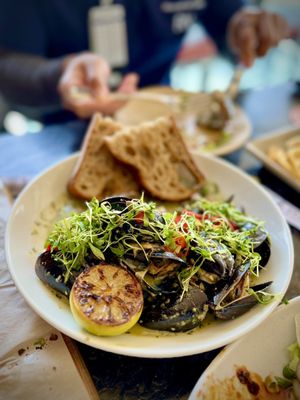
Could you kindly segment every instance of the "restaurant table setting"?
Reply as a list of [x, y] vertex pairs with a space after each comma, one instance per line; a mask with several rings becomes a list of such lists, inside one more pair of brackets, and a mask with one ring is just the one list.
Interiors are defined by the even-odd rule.
[[[251, 140], [281, 128], [295, 132], [295, 136], [300, 136], [300, 127], [288, 127], [290, 106], [296, 101], [293, 97], [294, 86], [289, 84], [281, 87], [245, 93], [238, 98], [239, 105], [247, 119], [247, 132], [239, 143], [224, 151], [224, 161], [220, 157], [217, 150], [213, 156], [198, 150], [193, 154], [210, 179], [217, 181], [226, 197], [231, 195], [235, 184], [234, 200], [243, 205], [253, 214], [266, 221], [272, 238], [272, 271], [263, 271], [268, 280], [274, 281], [274, 291], [284, 294], [271, 305], [259, 306], [235, 320], [224, 322], [224, 327], [204, 326], [208, 333], [207, 337], [201, 333], [156, 337], [124, 334], [112, 340], [91, 335], [74, 326], [64, 305], [58, 306], [52, 299], [42, 299], [45, 288], [38, 283], [30, 283], [31, 275], [27, 268], [33, 262], [36, 252], [32, 252], [33, 247], [41, 248], [42, 239], [33, 238], [29, 230], [32, 221], [54, 197], [61, 194], [78, 156], [69, 150], [70, 157], [66, 158], [64, 154], [39, 175], [28, 176], [21, 166], [18, 174], [0, 174], [0, 203], [1, 333], [1, 343], [0, 398], [11, 399], [68, 398], [71, 392], [74, 399], [145, 399], [202, 399], [201, 391], [207, 376], [205, 370], [215, 372], [218, 379], [224, 375], [219, 375], [219, 365], [226, 363], [225, 357], [232, 357], [234, 346], [243, 353], [247, 336], [261, 335], [262, 329], [269, 330], [268, 320], [273, 321], [279, 312], [283, 313], [284, 304], [280, 305], [282, 299], [288, 300], [300, 295], [300, 220], [298, 187], [272, 169], [266, 163], [264, 169], [252, 155]], [[268, 119], [268, 112], [279, 107], [281, 114], [272, 120]], [[119, 121], [124, 121], [136, 107], [134, 99], [127, 115], [119, 115]], [[264, 114], [254, 105], [259, 102], [266, 104]], [[295, 298], [288, 306], [294, 313], [297, 307]], [[52, 194], [56, 182], [57, 194]], [[247, 142], [248, 153], [242, 146]], [[252, 137], [249, 130], [250, 123], [252, 127]], [[249, 365], [255, 363], [254, 356]], [[7, 260], [10, 268], [8, 273]]]

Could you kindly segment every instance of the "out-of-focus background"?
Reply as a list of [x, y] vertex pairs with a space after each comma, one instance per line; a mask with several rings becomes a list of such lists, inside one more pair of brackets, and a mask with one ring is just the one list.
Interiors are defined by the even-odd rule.
[[[211, 91], [215, 89], [221, 90], [226, 88], [232, 76], [235, 65], [232, 59], [224, 55], [218, 54], [213, 41], [207, 36], [203, 27], [197, 23], [192, 26], [186, 35], [183, 45], [171, 72], [171, 87], [194, 91]], [[289, 81], [300, 82], [300, 0], [257, 0], [252, 2], [270, 11], [277, 12], [285, 17], [294, 30], [294, 39], [283, 40], [277, 48], [270, 50], [264, 58], [258, 59], [252, 67], [244, 73], [240, 87], [241, 91], [249, 89], [258, 89], [262, 87], [277, 85]], [[43, 126], [34, 117], [30, 119], [22, 114], [21, 110], [11, 110], [0, 97], [0, 132], [5, 131], [15, 135], [38, 132]]]

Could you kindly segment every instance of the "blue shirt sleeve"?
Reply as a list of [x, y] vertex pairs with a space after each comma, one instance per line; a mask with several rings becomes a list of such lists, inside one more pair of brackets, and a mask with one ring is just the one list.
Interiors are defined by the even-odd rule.
[[200, 21], [206, 29], [209, 35], [211, 36], [218, 46], [220, 50], [226, 49], [226, 36], [227, 26], [230, 19], [239, 9], [245, 5], [245, 0], [206, 0], [207, 5], [206, 8], [202, 14]]
[[0, 47], [10, 50], [44, 56], [46, 51], [46, 47], [45, 32], [39, 10], [42, 1], [30, 0], [0, 0]]

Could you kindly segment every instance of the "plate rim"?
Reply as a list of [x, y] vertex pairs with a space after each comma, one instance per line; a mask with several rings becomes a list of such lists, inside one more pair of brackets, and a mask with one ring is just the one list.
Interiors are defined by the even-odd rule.
[[[220, 341], [204, 348], [199, 347], [195, 348], [188, 348], [179, 352], [175, 352], [168, 349], [164, 350], [160, 349], [160, 352], [154, 353], [153, 350], [147, 352], [142, 348], [135, 348], [133, 352], [130, 347], [121, 347], [112, 343], [109, 347], [101, 346], [97, 346], [93, 343], [93, 339], [87, 341], [86, 338], [90, 336], [85, 332], [79, 334], [74, 334], [72, 330], [67, 329], [56, 323], [42, 313], [38, 306], [31, 300], [29, 294], [25, 293], [12, 265], [10, 250], [9, 231], [10, 233], [12, 222], [12, 217], [21, 202], [23, 197], [30, 188], [45, 174], [56, 168], [60, 165], [78, 157], [80, 151], [74, 153], [43, 170], [24, 187], [15, 201], [12, 208], [5, 230], [5, 251], [8, 268], [15, 284], [22, 296], [30, 306], [39, 316], [57, 329], [76, 340], [87, 345], [110, 352], [127, 356], [143, 357], [150, 358], [170, 358], [198, 354], [219, 348], [238, 339], [237, 333], [231, 332]], [[228, 161], [210, 154], [202, 153], [196, 156], [207, 158], [234, 171], [248, 181], [267, 197], [276, 210], [279, 217], [284, 228], [284, 234], [287, 235], [292, 265], [289, 270], [289, 274], [287, 277], [287, 283], [281, 294], [281, 299], [285, 294], [292, 276], [294, 261], [294, 252], [292, 238], [290, 229], [279, 207], [274, 201], [271, 196], [259, 183], [255, 181], [245, 172]], [[256, 319], [255, 317], [248, 326], [247, 333], [252, 330], [266, 319], [274, 310], [277, 307], [280, 300], [277, 300], [267, 306], [264, 312], [262, 311]], [[102, 338], [92, 335], [95, 341]]]
[[267, 322], [270, 317], [274, 318], [284, 310], [291, 306], [298, 303], [300, 304], [300, 295], [292, 298], [288, 300], [288, 304], [282, 304], [278, 305], [276, 309], [258, 326], [241, 337], [232, 343], [226, 345], [226, 347], [221, 350], [219, 354], [217, 354], [207, 367], [202, 373], [195, 384], [187, 400], [196, 400], [195, 394], [201, 389], [201, 386], [205, 384], [206, 379], [216, 370], [224, 357], [229, 353], [229, 354], [234, 351], [239, 347], [241, 343], [247, 339], [248, 334], [250, 335], [255, 333], [255, 330], [259, 330], [263, 324]]

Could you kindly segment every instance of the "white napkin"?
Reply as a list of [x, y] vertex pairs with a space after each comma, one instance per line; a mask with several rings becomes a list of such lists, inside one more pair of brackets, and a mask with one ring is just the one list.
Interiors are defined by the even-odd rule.
[[5, 195], [3, 186], [0, 181], [0, 322], [0, 399], [11, 400], [49, 400], [65, 400], [71, 398], [75, 400], [83, 400], [92, 398], [82, 380], [61, 334], [45, 322], [31, 310], [13, 284], [5, 262], [4, 243], [5, 222], [9, 213], [8, 201]]

